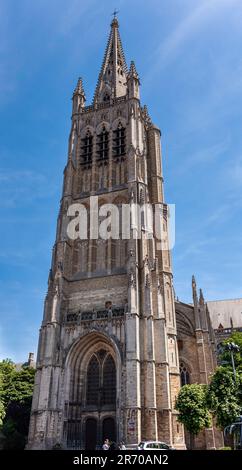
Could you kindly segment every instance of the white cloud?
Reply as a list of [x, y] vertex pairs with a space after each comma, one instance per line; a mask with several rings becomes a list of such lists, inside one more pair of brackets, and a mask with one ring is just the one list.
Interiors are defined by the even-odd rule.
[[[192, 39], [193, 36], [198, 34], [203, 27], [209, 23], [207, 22], [214, 20], [214, 17], [223, 14], [228, 7], [231, 10], [236, 4], [236, 8], [241, 7], [241, 0], [207, 0], [192, 2], [190, 12], [177, 26], [170, 34], [167, 38], [163, 39], [154, 52], [152, 59], [152, 66], [144, 78], [145, 83], [155, 79], [156, 74], [160, 72], [162, 68], [165, 68], [169, 62], [172, 62], [187, 41]], [[192, 8], [195, 2], [196, 7]]]
[[96, 9], [94, 6], [95, 0], [84, 1], [82, 0], [72, 0], [67, 3], [65, 2], [62, 8], [60, 6], [56, 24], [59, 33], [66, 35], [75, 27], [79, 24], [81, 26], [81, 20], [86, 20], [86, 14], [92, 9], [94, 13]]
[[188, 260], [191, 256], [203, 254], [204, 252], [204, 247], [210, 246], [215, 243], [217, 242], [216, 238], [208, 238], [205, 240], [197, 240], [193, 242], [189, 243], [186, 243], [187, 246], [188, 247], [182, 250], [180, 248], [180, 255], [179, 252], [176, 256], [176, 262], [179, 262], [185, 259], [187, 259]]
[[213, 18], [214, 15], [220, 14], [223, 8], [226, 7], [232, 8], [233, 4], [241, 4], [240, 0], [207, 0], [202, 2], [195, 2], [199, 4], [178, 26], [171, 34], [157, 49], [157, 53], [164, 64], [164, 59], [169, 60], [173, 55], [177, 53], [187, 39], [189, 39], [193, 34], [197, 34], [204, 23], [205, 22]]
[[58, 190], [59, 192], [59, 185], [54, 181], [50, 186], [49, 182], [49, 178], [45, 175], [32, 170], [21, 170], [1, 169], [0, 167], [0, 207], [5, 208], [13, 208], [32, 201], [38, 199], [50, 197]]
[[232, 187], [233, 186], [234, 188], [234, 185], [238, 186], [240, 189], [241, 191], [242, 179], [242, 158], [240, 155], [234, 162], [230, 162], [230, 166], [227, 173], [227, 178], [229, 178]]
[[14, 358], [14, 354], [12, 350], [10, 350], [5, 342], [6, 335], [5, 335], [2, 327], [0, 325], [0, 361], [4, 359], [9, 358], [13, 360]]
[[201, 149], [182, 159], [182, 162], [179, 161], [180, 165], [176, 166], [175, 171], [179, 175], [184, 173], [191, 169], [194, 166], [205, 164], [207, 164], [214, 161], [223, 155], [228, 149], [230, 142], [229, 134], [226, 138], [212, 145]]
[[45, 176], [39, 173], [29, 170], [15, 170], [13, 171], [9, 169], [0, 169], [0, 182], [8, 182], [25, 181], [26, 183], [26, 180], [30, 182], [36, 183], [37, 182], [42, 182], [46, 180]]

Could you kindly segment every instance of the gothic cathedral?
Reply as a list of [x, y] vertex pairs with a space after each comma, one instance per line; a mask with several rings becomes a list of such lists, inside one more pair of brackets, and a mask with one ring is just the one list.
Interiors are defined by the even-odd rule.
[[134, 63], [127, 67], [119, 33], [118, 20], [114, 17], [92, 105], [86, 106], [82, 79], [78, 81], [73, 97], [72, 124], [69, 141], [68, 160], [64, 172], [63, 191], [58, 219], [56, 241], [54, 246], [43, 319], [40, 331], [35, 385], [30, 424], [28, 449], [51, 449], [57, 446], [67, 449], [94, 449], [106, 438], [131, 444], [146, 440], [160, 440], [180, 449], [185, 448], [183, 427], [177, 420], [175, 400], [180, 388], [180, 379], [175, 306], [170, 251], [158, 249], [156, 237], [147, 239], [144, 226], [141, 227], [141, 236], [128, 239], [103, 238], [71, 239], [65, 234], [68, 209], [73, 204], [82, 203], [90, 215], [90, 198], [96, 196], [99, 206], [112, 203], [121, 208], [123, 204], [158, 204], [161, 208], [161, 223], [165, 234], [167, 230], [167, 206], [164, 200], [159, 128], [153, 124], [146, 107], [141, 105], [139, 91], [140, 82]]

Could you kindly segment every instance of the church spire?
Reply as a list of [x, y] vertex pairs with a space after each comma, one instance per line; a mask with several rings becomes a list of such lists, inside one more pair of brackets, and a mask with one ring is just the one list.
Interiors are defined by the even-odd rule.
[[78, 113], [79, 109], [84, 107], [86, 99], [84, 90], [83, 85], [82, 78], [79, 78], [75, 89], [73, 93], [73, 98], [72, 96], [73, 104], [73, 114]]
[[202, 289], [200, 289], [199, 303], [200, 305], [204, 305], [205, 303], [205, 302]]
[[120, 37], [119, 32], [119, 26], [117, 18], [115, 16], [111, 23], [111, 29], [105, 53], [94, 96], [94, 103], [109, 101], [110, 99], [126, 95], [127, 89], [126, 83], [127, 79], [128, 71]]
[[198, 304], [197, 287], [195, 277], [193, 274], [192, 279], [192, 291], [193, 297], [194, 311], [195, 323], [195, 327], [196, 329], [200, 329], [201, 328], [200, 323], [199, 313], [198, 308]]
[[135, 65], [134, 61], [131, 61], [130, 67], [127, 78], [128, 92], [129, 98], [135, 98], [140, 99], [139, 88], [140, 83], [139, 78]]
[[139, 78], [136, 68], [134, 61], [132, 59], [130, 66], [129, 75], [130, 79], [131, 77], [133, 78], [137, 78], [135, 79], [139, 80]]

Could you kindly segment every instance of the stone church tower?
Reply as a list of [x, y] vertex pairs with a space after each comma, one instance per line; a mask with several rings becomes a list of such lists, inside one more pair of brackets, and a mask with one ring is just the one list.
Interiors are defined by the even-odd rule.
[[139, 93], [140, 81], [133, 61], [127, 69], [118, 28], [118, 21], [114, 17], [92, 105], [86, 106], [83, 85], [80, 78], [73, 95], [72, 124], [69, 141], [68, 160], [64, 172], [64, 182], [56, 235], [38, 347], [37, 368], [28, 442], [28, 449], [48, 449], [60, 445], [64, 448], [93, 448], [107, 438], [128, 443], [137, 443], [144, 439], [160, 440], [179, 448], [184, 448], [183, 426], [177, 422], [177, 413], [174, 407], [180, 384], [177, 335], [170, 250], [161, 250], [156, 236], [147, 238], [145, 221], [141, 214], [141, 226], [131, 223], [131, 239], [91, 237], [89, 231], [87, 239], [70, 239], [67, 234], [68, 209], [75, 204], [81, 203], [86, 207], [89, 219], [91, 212], [91, 197], [98, 197], [98, 206], [111, 203], [118, 207], [121, 218], [123, 204], [158, 204], [160, 208], [160, 224], [165, 235], [167, 234], [167, 206], [164, 201], [160, 140], [160, 131], [151, 121], [146, 106], [142, 107]]

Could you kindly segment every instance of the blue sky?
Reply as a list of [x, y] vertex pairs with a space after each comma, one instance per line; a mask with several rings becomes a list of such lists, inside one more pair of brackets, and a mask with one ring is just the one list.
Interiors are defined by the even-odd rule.
[[103, 2], [95, 0], [35, 0], [0, 0], [0, 111], [1, 115], [0, 144], [0, 358], [9, 357], [17, 361], [25, 361], [29, 351], [36, 351], [46, 289], [62, 184], [63, 169], [66, 161], [68, 136], [70, 128], [71, 98], [78, 77], [82, 75], [88, 102], [91, 101], [108, 36], [111, 14], [115, 7], [119, 10], [120, 31], [127, 61], [134, 59], [142, 84], [141, 90], [143, 104], [147, 104], [153, 120], [162, 130], [162, 140], [166, 202], [176, 204], [176, 244], [172, 254], [176, 294], [184, 301], [191, 301], [191, 275], [195, 274], [207, 300], [242, 297], [242, 201], [241, 194], [242, 170], [242, 0], [107, 0]]

